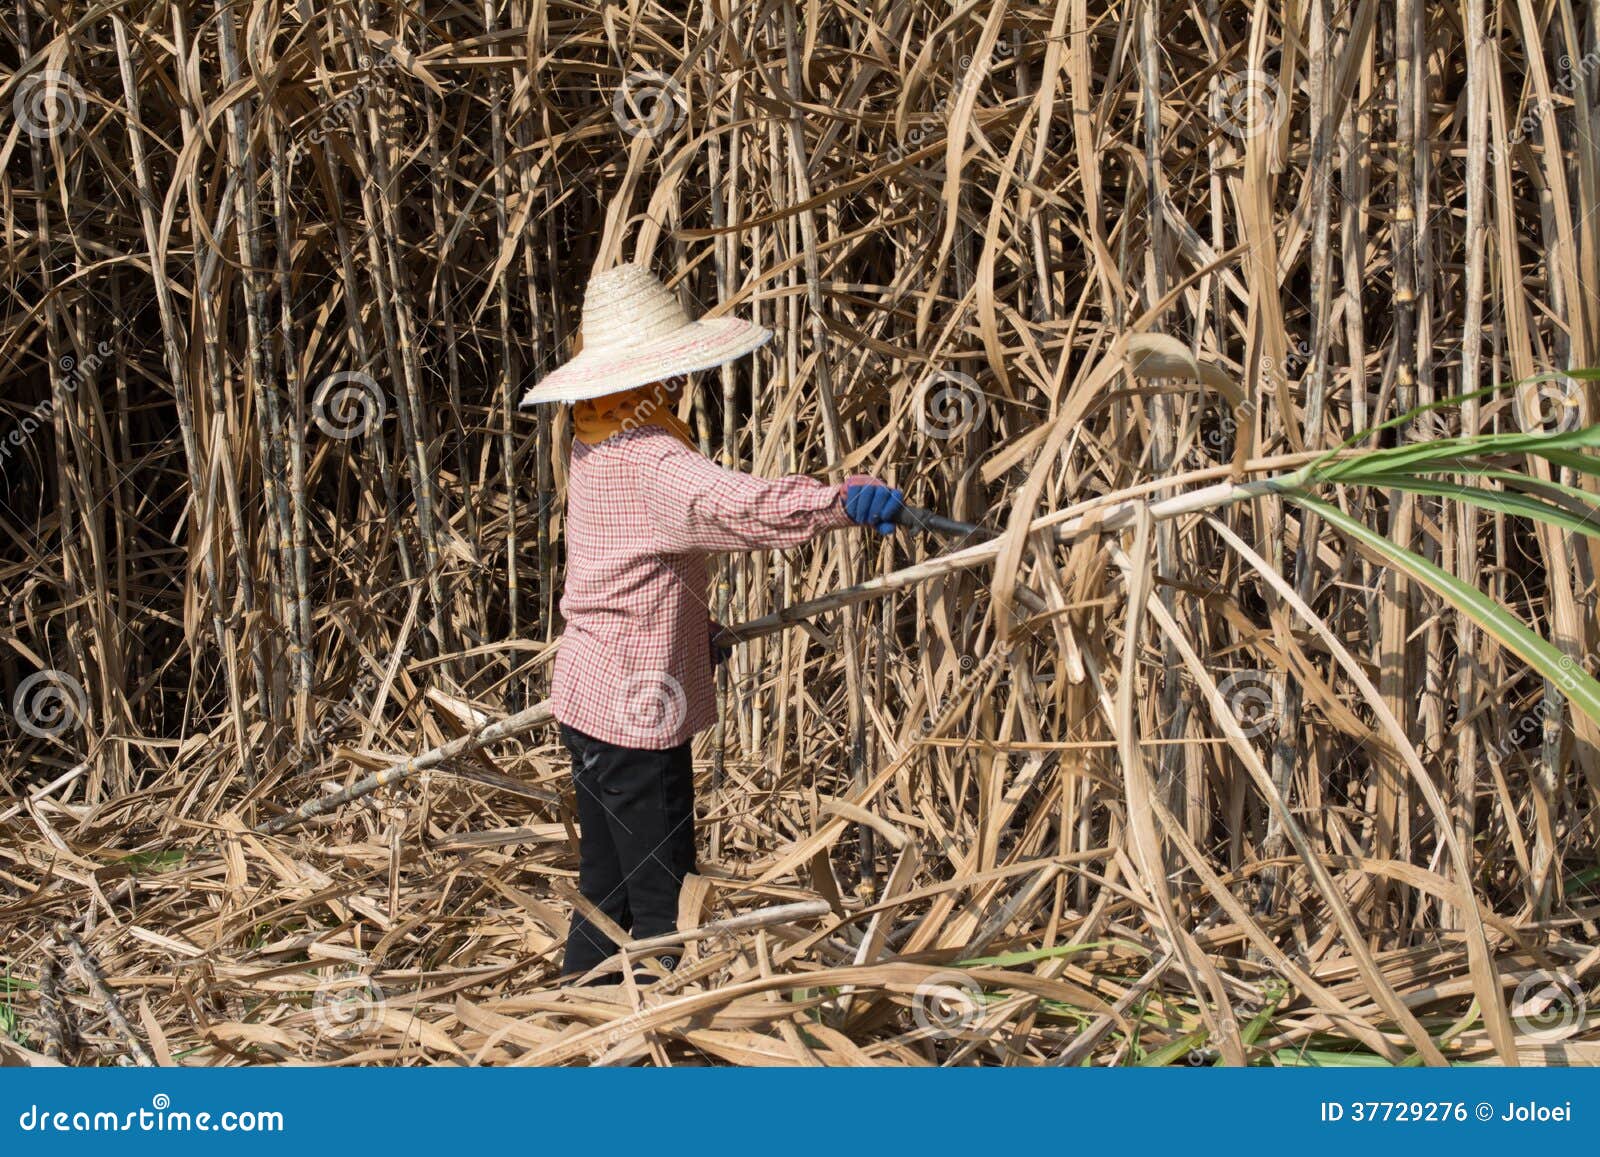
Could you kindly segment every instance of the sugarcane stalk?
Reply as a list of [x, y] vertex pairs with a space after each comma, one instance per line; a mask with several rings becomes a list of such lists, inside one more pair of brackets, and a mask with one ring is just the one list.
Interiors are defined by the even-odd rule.
[[58, 972], [56, 962], [52, 956], [46, 955], [41, 965], [39, 977], [39, 1017], [41, 1034], [43, 1038], [42, 1053], [46, 1058], [59, 1061], [65, 1056], [65, 1022], [58, 990]]
[[91, 990], [100, 1003], [114, 1032], [123, 1039], [136, 1064], [141, 1067], [157, 1067], [146, 1045], [134, 1030], [123, 1012], [118, 997], [109, 986], [97, 961], [64, 921], [57, 921], [54, 926], [54, 935], [69, 951], [84, 974]]
[[[258, 834], [273, 835], [452, 760], [499, 742], [531, 732], [555, 720], [551, 703], [547, 699], [422, 753], [387, 766], [336, 792], [318, 798], [255, 827]], [[1131, 524], [1139, 511], [1147, 509], [1152, 520], [1163, 521], [1297, 488], [1307, 477], [1304, 469], [1243, 483], [1223, 482], [1153, 503], [1136, 498], [1105, 505], [1087, 503], [1083, 512], [1066, 518], [1069, 511], [1050, 512], [1033, 521], [1030, 530], [1046, 533], [1059, 543], [1069, 542], [1084, 531], [1116, 531]], [[826, 595], [796, 603], [765, 616], [726, 628], [715, 638], [718, 644], [731, 644], [773, 634], [827, 612], [843, 608], [961, 570], [981, 566], [1000, 555], [1003, 538], [940, 556]]]
[[628, 954], [643, 953], [709, 938], [773, 925], [826, 916], [831, 910], [829, 904], [822, 900], [811, 900], [778, 905], [741, 914], [695, 927], [630, 942], [622, 946], [621, 951]]
[[[1485, 276], [1486, 204], [1489, 125], [1485, 70], [1494, 67], [1487, 40], [1485, 0], [1465, 0], [1462, 13], [1466, 42], [1466, 160], [1464, 260], [1466, 293], [1462, 313], [1460, 392], [1469, 394], [1480, 388], [1482, 372], [1483, 285]], [[1466, 847], [1473, 845], [1479, 770], [1476, 727], [1461, 727], [1456, 740], [1453, 810], [1457, 842]], [[1458, 718], [1469, 719], [1477, 715], [1477, 627], [1468, 613], [1455, 613], [1456, 689]], [[1455, 574], [1476, 574], [1480, 567], [1478, 512], [1469, 504], [1456, 511]], [[1478, 435], [1482, 418], [1476, 397], [1462, 406], [1462, 433], [1468, 437]], [[1445, 916], [1447, 926], [1459, 926]]]
[[[856, 616], [850, 613], [841, 624], [840, 650], [844, 659], [850, 763], [853, 784], [863, 786], [867, 778], [867, 733], [861, 650]], [[792, 0], [783, 0], [783, 27], [789, 89], [793, 102], [788, 123], [790, 156], [796, 192], [803, 206], [811, 203], [810, 159], [805, 145], [802, 114], [801, 64], [796, 37], [797, 24]], [[819, 352], [829, 349], [824, 319], [815, 213], [809, 206], [798, 213], [802, 237], [808, 311], [812, 341]], [[845, 444], [829, 360], [819, 353], [812, 368], [818, 387], [825, 447], [833, 479], [842, 481]], [[876, 889], [875, 851], [871, 830], [864, 827], [858, 831], [863, 891], [870, 896]], [[853, 584], [859, 572], [861, 552], [854, 542], [839, 557], [840, 578]]]
[[[272, 376], [266, 282], [260, 240], [261, 221], [257, 166], [250, 140], [250, 99], [244, 96], [227, 108], [227, 155], [232, 195], [236, 257], [244, 272], [243, 294], [256, 441], [264, 500], [262, 508], [266, 534], [262, 600], [273, 628], [256, 630], [264, 654], [266, 698], [262, 702], [270, 719], [282, 719], [282, 691], [277, 650], [272, 644], [273, 629], [289, 622], [293, 613], [286, 589], [292, 565], [287, 527], [290, 522], [287, 493], [281, 468], [282, 422]], [[244, 70], [236, 40], [237, 31], [232, 6], [221, 4], [217, 40], [224, 85], [238, 84]], [[261, 739], [268, 753], [276, 751], [277, 737], [271, 729]], [[246, 767], [247, 782], [253, 783], [258, 767], [253, 759]], [[241, 571], [250, 565], [248, 553], [240, 553]]]

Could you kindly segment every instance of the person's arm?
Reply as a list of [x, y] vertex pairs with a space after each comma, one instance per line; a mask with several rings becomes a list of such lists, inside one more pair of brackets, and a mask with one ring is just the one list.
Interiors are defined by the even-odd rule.
[[641, 478], [659, 549], [668, 553], [742, 551], [788, 548], [802, 544], [822, 532], [851, 525], [843, 506], [841, 487], [798, 474], [771, 480], [724, 469], [685, 447], [662, 455]]

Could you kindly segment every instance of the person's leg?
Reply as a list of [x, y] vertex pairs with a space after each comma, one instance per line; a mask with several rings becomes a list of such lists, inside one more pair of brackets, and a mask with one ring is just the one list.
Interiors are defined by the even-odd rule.
[[[632, 923], [622, 865], [614, 840], [597, 769], [600, 741], [562, 725], [561, 736], [571, 756], [580, 831], [579, 892], [609, 918], [626, 930]], [[580, 913], [574, 912], [569, 928], [562, 970], [565, 975], [583, 974], [617, 951], [615, 944]], [[617, 983], [621, 975], [604, 978], [600, 983]]]
[[636, 940], [675, 931], [678, 898], [684, 876], [692, 869], [694, 853], [692, 766], [688, 743], [660, 751], [598, 745], [597, 778], [620, 864], [633, 923], [630, 931]]
[[666, 782], [669, 828], [672, 834], [674, 870], [680, 881], [695, 869], [696, 843], [695, 839], [693, 763], [690, 744], [685, 743], [664, 753], [669, 759]]

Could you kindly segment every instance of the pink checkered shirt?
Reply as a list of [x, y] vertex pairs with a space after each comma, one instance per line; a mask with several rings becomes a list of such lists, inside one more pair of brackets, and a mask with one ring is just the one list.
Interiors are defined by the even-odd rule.
[[716, 711], [709, 641], [707, 556], [714, 552], [793, 548], [824, 531], [848, 525], [839, 488], [802, 475], [772, 481], [720, 468], [657, 426], [642, 426], [592, 446], [575, 441], [570, 461], [566, 529], [566, 575], [561, 610], [567, 622], [553, 673], [552, 701], [556, 719], [580, 732], [617, 745], [657, 750], [675, 746], [714, 722]]

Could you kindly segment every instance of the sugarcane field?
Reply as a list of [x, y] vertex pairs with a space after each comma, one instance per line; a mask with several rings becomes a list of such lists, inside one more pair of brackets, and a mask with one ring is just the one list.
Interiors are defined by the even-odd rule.
[[1600, 1064], [1600, 12], [1585, 0], [755, 0], [547, 3], [542, 0], [14, 0], [0, 19], [0, 1068], [1534, 1068]]

